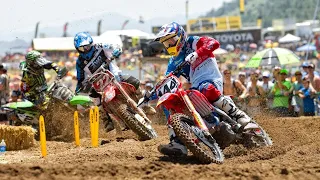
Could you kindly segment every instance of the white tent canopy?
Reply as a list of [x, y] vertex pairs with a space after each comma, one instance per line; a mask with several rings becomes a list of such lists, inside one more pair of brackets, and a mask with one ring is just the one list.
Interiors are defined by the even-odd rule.
[[279, 39], [279, 43], [284, 43], [297, 42], [301, 40], [301, 38], [293, 35], [291, 34], [286, 34], [285, 36]]
[[[72, 37], [58, 37], [56, 38], [37, 38], [33, 39], [33, 47], [35, 50], [44, 51], [68, 51], [75, 50], [74, 45], [74, 38]], [[120, 37], [116, 35], [107, 35], [102, 37], [100, 36], [93, 36], [93, 39], [94, 43], [101, 43], [116, 44], [120, 46], [121, 47], [123, 46], [122, 41]]]
[[225, 54], [229, 52], [228, 51], [224, 49], [220, 48], [219, 48], [217, 49], [213, 52], [215, 55]]
[[132, 29], [128, 30], [113, 30], [107, 31], [100, 35], [102, 37], [110, 35], [123, 35], [131, 37], [137, 37], [142, 38], [151, 39], [155, 38], [155, 35], [147, 33], [143, 31], [135, 29]]

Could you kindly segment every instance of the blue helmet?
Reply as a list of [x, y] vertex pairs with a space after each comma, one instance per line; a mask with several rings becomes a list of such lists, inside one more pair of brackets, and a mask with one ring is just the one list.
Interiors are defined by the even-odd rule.
[[91, 50], [93, 42], [93, 40], [91, 36], [88, 32], [80, 32], [76, 34], [74, 38], [74, 45], [78, 52], [83, 53], [87, 53]]
[[178, 56], [178, 55], [185, 44], [187, 36], [185, 31], [182, 26], [175, 22], [171, 22], [173, 23], [163, 25], [160, 29], [160, 30], [156, 37], [155, 41], [158, 41], [164, 45], [169, 54], [174, 56]]

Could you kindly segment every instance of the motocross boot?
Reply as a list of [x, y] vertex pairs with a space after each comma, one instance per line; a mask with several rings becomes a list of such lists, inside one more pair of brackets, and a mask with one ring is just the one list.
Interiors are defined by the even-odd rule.
[[216, 106], [225, 112], [233, 119], [239, 123], [242, 127], [246, 126], [251, 120], [251, 119], [246, 113], [241, 110], [234, 104], [230, 98], [224, 96], [220, 96], [220, 97], [217, 101], [212, 104], [215, 106]]
[[[145, 103], [140, 106], [144, 112], [148, 115], [152, 115], [156, 114], [156, 110], [151, 106], [146, 103]], [[136, 95], [138, 98], [139, 99], [143, 98], [143, 95], [139, 87], [136, 91]]]
[[105, 113], [105, 117], [104, 115], [103, 120], [105, 123], [105, 128], [106, 132], [107, 132], [111, 131], [115, 129], [114, 124], [111, 118], [108, 113]]
[[170, 143], [165, 145], [159, 145], [158, 147], [158, 151], [163, 154], [165, 155], [172, 156], [187, 156], [188, 152], [187, 148], [181, 142], [175, 134], [171, 126], [168, 126], [169, 135], [170, 139]]

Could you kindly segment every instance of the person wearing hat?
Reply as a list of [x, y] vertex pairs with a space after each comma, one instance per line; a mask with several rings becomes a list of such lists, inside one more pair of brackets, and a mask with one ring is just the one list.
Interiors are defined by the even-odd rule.
[[247, 86], [246, 77], [246, 73], [242, 71], [240, 71], [238, 75], [238, 79], [244, 86], [245, 88]]
[[275, 83], [279, 77], [280, 72], [281, 68], [282, 67], [277, 66], [275, 68], [274, 66], [273, 73], [273, 78], [272, 83]]
[[275, 113], [276, 115], [284, 117], [287, 116], [291, 116], [290, 112], [289, 111], [289, 102], [291, 86], [291, 82], [286, 80], [288, 73], [289, 73], [287, 69], [282, 69], [279, 71], [279, 75], [271, 91], [274, 96], [272, 107], [272, 109]]
[[299, 91], [303, 88], [302, 77], [302, 72], [300, 71], [296, 71], [294, 75], [295, 76], [295, 80], [292, 84], [292, 89], [293, 95], [291, 104], [294, 108], [294, 114], [295, 116], [299, 116], [302, 115], [303, 111], [302, 110], [303, 104], [302, 100], [299, 96]]
[[269, 98], [268, 97], [270, 96], [271, 90], [274, 85], [274, 82], [273, 84], [271, 80], [270, 82], [270, 72], [268, 71], [264, 71], [262, 74], [262, 81], [258, 82], [258, 85], [262, 87], [263, 92], [262, 97], [265, 99], [263, 100], [261, 105], [265, 108], [271, 108], [272, 106], [272, 100]]
[[304, 116], [315, 116], [315, 109], [314, 100], [316, 96], [316, 92], [314, 88], [311, 86], [310, 79], [306, 77], [304, 77], [303, 80], [303, 88], [298, 92], [299, 96], [299, 97], [303, 99], [303, 106]]
[[303, 77], [307, 75], [308, 74], [308, 70], [309, 64], [308, 62], [304, 61], [301, 66], [302, 66], [303, 72], [302, 73]]

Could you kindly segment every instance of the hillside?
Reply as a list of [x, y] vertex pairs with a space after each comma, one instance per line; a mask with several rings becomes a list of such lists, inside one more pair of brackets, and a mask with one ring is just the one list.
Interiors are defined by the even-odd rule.
[[[249, 24], [251, 25], [256, 23], [256, 19], [261, 16], [263, 20], [263, 27], [267, 27], [272, 26], [272, 19], [279, 19], [292, 18], [299, 22], [304, 20], [313, 19], [313, 12], [314, 12], [317, 0], [303, 0], [305, 1], [297, 0], [246, 0], [245, 12], [242, 16], [242, 20], [244, 24]], [[234, 0], [230, 2], [224, 2], [221, 8], [213, 9], [204, 16], [206, 17], [213, 17], [231, 15], [240, 15], [239, 8], [239, 0]], [[320, 13], [317, 13], [317, 19], [320, 19]]]

